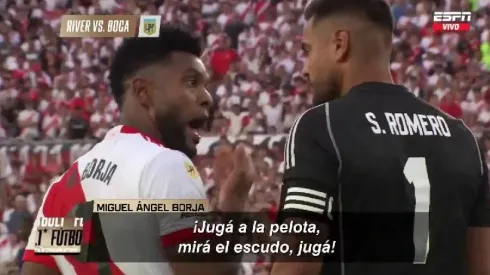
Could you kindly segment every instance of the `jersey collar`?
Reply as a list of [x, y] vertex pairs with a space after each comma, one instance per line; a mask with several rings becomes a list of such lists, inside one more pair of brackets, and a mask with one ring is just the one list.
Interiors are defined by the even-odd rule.
[[409, 93], [408, 89], [405, 86], [387, 83], [379, 82], [365, 82], [351, 88], [350, 92], [356, 92], [361, 91], [366, 92], [376, 92], [374, 93], [383, 92], [392, 92], [390, 93], [396, 92]]
[[164, 145], [160, 140], [142, 133], [140, 131], [133, 127], [125, 125], [119, 125], [109, 130], [104, 139], [106, 139], [114, 136], [120, 134], [138, 134], [143, 137], [143, 139], [158, 145], [162, 147], [164, 147]]

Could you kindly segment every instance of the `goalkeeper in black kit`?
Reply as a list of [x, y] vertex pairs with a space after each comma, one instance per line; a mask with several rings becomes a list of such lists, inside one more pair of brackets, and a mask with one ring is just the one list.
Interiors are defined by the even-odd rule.
[[292, 127], [285, 150], [285, 168], [279, 217], [279, 223], [314, 223], [322, 230], [320, 234], [283, 235], [283, 241], [298, 249], [301, 243], [323, 243], [336, 241], [335, 249], [318, 257], [293, 254], [276, 258], [271, 274], [277, 275], [490, 275], [490, 219], [488, 170], [475, 138], [462, 121], [453, 118], [414, 96], [405, 87], [393, 84], [389, 68], [392, 41], [393, 21], [389, 5], [384, 0], [311, 0], [305, 11], [306, 24], [303, 45], [307, 58], [304, 70], [312, 85], [315, 106], [301, 115]]

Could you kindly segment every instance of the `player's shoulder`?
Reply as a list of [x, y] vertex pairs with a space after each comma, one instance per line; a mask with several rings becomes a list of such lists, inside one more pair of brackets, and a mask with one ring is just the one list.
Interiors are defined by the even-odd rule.
[[456, 118], [438, 108], [419, 98], [415, 98], [426, 110], [427, 108], [427, 113], [443, 118], [446, 121], [451, 133], [454, 135], [463, 136], [470, 139], [471, 142], [474, 142], [474, 135], [470, 128], [466, 125], [462, 119]]
[[462, 119], [456, 118], [438, 108], [419, 98], [413, 97], [419, 107], [413, 108], [417, 110], [423, 110], [419, 113], [427, 114], [427, 116], [437, 117], [438, 121], [443, 120], [446, 129], [445, 132], [449, 135], [445, 135], [445, 137], [449, 138], [450, 143], [441, 144], [441, 146], [451, 144], [451, 146], [457, 146], [463, 148], [470, 148], [467, 152], [472, 152], [470, 159], [476, 159], [479, 163], [480, 159], [480, 146], [478, 141], [473, 132], [465, 123]]
[[191, 168], [194, 167], [193, 163], [190, 158], [180, 151], [174, 150], [168, 148], [164, 148], [155, 155], [155, 156], [148, 161], [145, 166], [149, 169], [152, 169], [156, 171], [165, 172], [174, 172], [174, 173], [182, 171], [186, 171]]
[[146, 163], [141, 173], [139, 184], [140, 195], [144, 198], [159, 198], [163, 196], [167, 196], [172, 194], [180, 198], [186, 198], [190, 194], [194, 194], [193, 198], [205, 198], [204, 184], [203, 184], [197, 169], [189, 157], [179, 151], [166, 148], [154, 156], [150, 161]]
[[168, 148], [157, 140], [140, 133], [136, 130], [131, 128], [121, 130], [121, 126], [117, 126], [108, 132], [105, 138], [82, 157], [82, 162], [86, 163], [93, 159], [98, 159], [103, 158], [107, 161], [116, 162], [127, 174], [130, 170], [133, 176], [149, 173], [167, 173], [171, 172], [175, 173], [182, 170], [186, 167], [193, 167], [192, 162], [186, 155], [179, 151]]
[[300, 115], [298, 117], [294, 123], [289, 133], [287, 147], [292, 150], [300, 148], [309, 148], [311, 143], [316, 143], [321, 145], [321, 147], [327, 148], [331, 148], [331, 140], [329, 131], [328, 110], [328, 103], [318, 105], [307, 110]]
[[317, 127], [323, 127], [320, 129], [325, 129], [327, 116], [328, 114], [326, 108], [328, 108], [328, 103], [324, 103], [326, 104], [321, 104], [311, 108], [305, 111], [299, 115], [292, 127], [291, 133], [299, 131], [302, 133], [313, 133], [318, 132], [319, 128]]
[[115, 126], [106, 136], [102, 141], [97, 144], [89, 151], [78, 159], [77, 162], [83, 178], [85, 174], [95, 174], [95, 170], [107, 171], [111, 170], [111, 167], [116, 167], [114, 174], [117, 178], [119, 182], [127, 183], [126, 185], [132, 186], [134, 182], [140, 180], [143, 174], [149, 167], [153, 167], [155, 163], [162, 163], [162, 161], [170, 161], [178, 159], [179, 155], [172, 150], [165, 147], [160, 143], [136, 132], [134, 133], [124, 133]]
[[126, 133], [122, 131], [129, 131], [120, 129], [126, 126], [116, 126], [107, 133], [104, 139], [95, 146], [88, 154], [98, 155], [119, 156], [121, 155], [132, 156], [124, 159], [133, 165], [137, 164], [142, 165], [150, 161], [158, 154], [165, 151], [169, 151], [169, 149], [165, 147], [158, 141], [145, 135], [135, 132]]

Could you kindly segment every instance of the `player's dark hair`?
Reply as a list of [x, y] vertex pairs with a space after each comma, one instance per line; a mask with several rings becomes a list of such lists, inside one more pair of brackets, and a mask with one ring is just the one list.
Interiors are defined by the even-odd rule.
[[389, 30], [392, 32], [394, 28], [394, 23], [390, 6], [385, 0], [312, 0], [305, 9], [304, 14], [306, 21], [311, 19], [316, 20], [330, 16], [344, 13], [349, 15], [360, 16], [383, 29]]
[[163, 25], [160, 30], [159, 38], [130, 38], [125, 40], [116, 52], [111, 66], [109, 78], [111, 90], [117, 104], [121, 107], [123, 102], [124, 94], [124, 80], [133, 74], [143, 67], [164, 61], [174, 52], [185, 52], [200, 57], [202, 50], [199, 39], [186, 30], [179, 26], [175, 26]]

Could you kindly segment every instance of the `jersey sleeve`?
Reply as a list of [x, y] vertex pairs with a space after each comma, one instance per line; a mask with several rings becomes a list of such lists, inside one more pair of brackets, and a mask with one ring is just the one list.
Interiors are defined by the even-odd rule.
[[476, 197], [476, 200], [473, 208], [470, 222], [470, 226], [483, 227], [490, 227], [490, 184], [488, 176], [488, 169], [486, 164], [484, 154], [479, 154], [481, 155], [480, 162], [482, 170], [481, 182], [480, 182]]
[[[23, 259], [22, 257], [23, 262], [31, 262], [42, 265], [55, 271], [60, 273], [59, 269], [53, 256], [46, 254], [38, 254], [34, 253], [34, 248], [37, 236], [37, 229], [35, 225], [34, 225], [31, 230], [27, 245], [24, 252]], [[54, 198], [54, 193], [56, 190], [51, 184], [47, 190], [42, 203], [36, 217], [35, 221], [37, 221], [42, 217], [51, 216], [46, 214], [48, 208], [51, 204], [51, 202]]]
[[291, 129], [285, 149], [284, 158], [284, 170], [280, 209], [278, 217], [279, 222], [292, 216], [307, 217], [324, 221], [325, 214], [329, 214], [329, 210], [334, 202], [337, 191], [339, 161], [332, 138], [329, 131], [330, 124], [326, 115], [326, 110], [323, 105], [307, 111], [299, 117]]
[[[204, 187], [197, 170], [190, 160], [185, 156], [179, 152], [166, 150], [155, 157], [144, 169], [140, 184], [140, 191], [144, 199], [206, 199]], [[163, 247], [172, 246], [195, 239], [200, 236], [192, 232], [197, 217], [185, 216], [179, 213], [157, 213], [156, 217], [159, 229], [161, 243]]]

